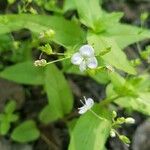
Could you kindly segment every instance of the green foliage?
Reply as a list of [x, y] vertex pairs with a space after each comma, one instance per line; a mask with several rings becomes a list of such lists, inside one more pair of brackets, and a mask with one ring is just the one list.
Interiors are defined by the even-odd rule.
[[47, 93], [49, 105], [51, 108], [49, 113], [53, 114], [54, 115], [52, 119], [51, 117], [48, 121], [60, 118], [64, 116], [64, 114], [66, 114], [70, 112], [72, 108], [73, 104], [73, 97], [70, 89], [65, 79], [65, 78], [61, 72], [53, 65], [48, 65], [46, 69], [45, 76], [45, 89]]
[[133, 110], [134, 110], [138, 111], [147, 115], [150, 115], [150, 101], [149, 103], [150, 95], [150, 91], [149, 93], [150, 87], [150, 79], [149, 75], [144, 75], [126, 80], [122, 77], [117, 74], [113, 74], [113, 76], [111, 76], [112, 82], [112, 84], [108, 85], [107, 88], [107, 96], [110, 97], [117, 94], [118, 95], [122, 96], [115, 100], [115, 103], [122, 107], [129, 108]]
[[16, 122], [18, 119], [18, 115], [16, 114], [14, 114], [14, 112], [16, 108], [16, 102], [11, 100], [11, 101], [8, 102], [4, 109], [4, 112], [2, 113], [0, 113], [0, 134], [2, 135], [6, 135], [8, 132], [11, 126], [11, 123]]
[[14, 129], [11, 135], [11, 138], [15, 141], [22, 143], [29, 142], [37, 139], [40, 135], [40, 133], [36, 126], [35, 122], [33, 120], [29, 120], [24, 122]]
[[8, 33], [14, 31], [24, 28], [26, 28], [30, 30], [34, 33], [36, 34], [40, 34], [42, 32], [50, 29], [54, 30], [56, 34], [53, 39], [53, 41], [61, 45], [68, 47], [72, 47], [76, 45], [80, 45], [83, 41], [84, 43], [84, 33], [79, 26], [78, 26], [72, 21], [68, 21], [61, 17], [55, 16], [37, 15], [21, 14], [19, 15], [10, 15], [0, 16], [0, 34]]
[[110, 27], [110, 28], [107, 29], [106, 35], [112, 38], [116, 41], [120, 48], [122, 48], [122, 49], [130, 45], [131, 44], [135, 43], [139, 41], [143, 40], [147, 38], [150, 38], [150, 31], [145, 29], [129, 25], [125, 24], [117, 23], [119, 24], [115, 24], [115, 28]]
[[110, 115], [108, 111], [99, 107], [100, 106], [95, 106], [97, 107], [93, 110], [102, 117], [106, 118], [105, 120], [101, 120], [99, 119], [90, 112], [87, 113], [79, 118], [74, 128], [71, 132], [71, 141], [69, 146], [69, 150], [95, 150], [99, 149], [102, 150], [104, 149], [104, 145], [109, 134], [111, 128], [111, 124], [109, 119]]
[[2, 77], [2, 78], [14, 81], [18, 83], [26, 84], [39, 85], [43, 84], [44, 81], [43, 76], [43, 70], [45, 69], [41, 68], [35, 68], [35, 67], [32, 62], [22, 62], [24, 63], [19, 63], [15, 65], [8, 67], [6, 69], [0, 73], [0, 77]]
[[97, 26], [99, 22], [99, 20], [102, 15], [102, 11], [99, 6], [99, 0], [79, 0], [81, 1], [76, 0], [75, 1], [77, 8], [80, 18], [80, 21], [85, 25], [93, 29], [94, 30], [96, 30]]
[[[101, 51], [102, 50], [106, 50], [104, 49], [110, 48], [110, 52], [109, 52], [102, 56], [102, 57], [106, 62], [106, 63], [110, 64], [115, 67], [129, 73], [134, 74], [135, 74], [135, 70], [131, 65], [127, 59], [125, 55], [121, 50], [117, 44], [113, 39], [102, 36], [96, 35], [89, 35], [88, 37], [88, 41], [95, 49], [97, 56]], [[102, 44], [99, 44], [100, 43]]]
[[[132, 44], [145, 39], [150, 38], [150, 31], [141, 27], [137, 27], [119, 22], [124, 13], [118, 12], [107, 13], [100, 5], [103, 2], [99, 0], [64, 0], [62, 6], [57, 5], [57, 0], [24, 0], [17, 5], [18, 9], [18, 14], [5, 14], [0, 16], [0, 52], [2, 55], [6, 52], [10, 52], [12, 56], [5, 56], [2, 61], [0, 77], [21, 84], [33, 86], [43, 86], [43, 93], [47, 98], [48, 102], [41, 110], [38, 117], [41, 123], [48, 124], [61, 119], [65, 120], [69, 127], [70, 139], [69, 150], [104, 150], [106, 141], [108, 137], [112, 133], [112, 137], [117, 135], [122, 142], [128, 145], [130, 141], [125, 135], [121, 135], [115, 130], [125, 123], [127, 118], [122, 117], [117, 118], [117, 113], [110, 114], [108, 104], [115, 103], [120, 107], [130, 109], [134, 111], [138, 111], [146, 115], [150, 115], [150, 76], [146, 73], [140, 74], [131, 62], [138, 60], [138, 65], [145, 61], [149, 63], [150, 50], [148, 46], [145, 51], [140, 51], [140, 57], [130, 61], [127, 57], [123, 49]], [[67, 81], [66, 74], [73, 74], [80, 75], [84, 77], [88, 76], [101, 84], [106, 84], [106, 98], [98, 104], [95, 104], [91, 111], [86, 103], [82, 102], [83, 106], [79, 109], [87, 108], [87, 112], [80, 117], [72, 120], [67, 120], [68, 116], [74, 114], [73, 109], [73, 97], [72, 90]], [[80, 71], [78, 66], [73, 65], [71, 61], [72, 57], [80, 48], [83, 44], [88, 44], [93, 47], [95, 53], [91, 55], [98, 61], [98, 67], [93, 69], [89, 68], [84, 72]], [[15, 141], [23, 143], [33, 141], [39, 138], [40, 132], [36, 125], [35, 121], [31, 120], [27, 120], [12, 129], [11, 138]], [[0, 113], [0, 135], [8, 135], [11, 124], [18, 120], [18, 116], [14, 112], [16, 108], [16, 103], [11, 101], [4, 107], [4, 112]], [[32, 61], [32, 54], [37, 58], [38, 53], [35, 52], [39, 49], [45, 54], [40, 56], [38, 60]], [[27, 40], [18, 36], [25, 32], [20, 29], [28, 29], [27, 34]], [[141, 15], [142, 26], [148, 17], [147, 13]], [[8, 0], [9, 5], [18, 3], [14, 0]], [[132, 122], [133, 117], [128, 119]], [[72, 10], [77, 11], [76, 15]], [[60, 62], [54, 66], [55, 62]], [[33, 9], [30, 5], [35, 6]], [[142, 71], [147, 73], [147, 70]]]

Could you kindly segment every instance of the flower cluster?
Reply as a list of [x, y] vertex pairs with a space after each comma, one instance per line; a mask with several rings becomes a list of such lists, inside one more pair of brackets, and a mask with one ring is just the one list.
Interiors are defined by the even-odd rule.
[[79, 52], [74, 53], [71, 59], [71, 61], [74, 65], [78, 65], [81, 72], [85, 71], [87, 68], [93, 69], [97, 68], [98, 64], [98, 62], [94, 54], [94, 48], [93, 50], [92, 46], [88, 45], [83, 45], [79, 50]]
[[134, 124], [135, 122], [135, 120], [133, 118], [129, 117], [126, 118], [122, 117], [118, 117], [117, 119], [117, 114], [114, 110], [112, 113], [112, 119], [113, 117], [112, 122], [112, 127], [110, 132], [110, 136], [112, 137], [116, 137], [116, 134], [120, 140], [128, 146], [129, 146], [130, 142], [129, 138], [124, 135], [120, 135], [116, 129], [120, 128], [123, 123], [130, 124]]

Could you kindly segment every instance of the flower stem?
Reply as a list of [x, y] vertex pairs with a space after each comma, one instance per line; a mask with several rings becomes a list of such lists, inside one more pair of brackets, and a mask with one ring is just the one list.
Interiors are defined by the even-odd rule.
[[101, 120], [106, 120], [106, 119], [101, 117], [97, 114], [91, 109], [88, 110]]
[[70, 56], [66, 57], [61, 59], [59, 59], [52, 61], [48, 62], [47, 65], [50, 64], [61, 61], [65, 60], [70, 58]]

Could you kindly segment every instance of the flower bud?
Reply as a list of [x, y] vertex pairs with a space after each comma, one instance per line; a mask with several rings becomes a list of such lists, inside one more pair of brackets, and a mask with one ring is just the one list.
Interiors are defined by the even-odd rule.
[[135, 119], [134, 119], [130, 117], [129, 117], [125, 119], [125, 123], [130, 124], [134, 124], [135, 123]]
[[126, 144], [130, 144], [130, 139], [124, 135], [120, 135], [119, 138], [122, 142]]
[[34, 63], [34, 64], [36, 67], [39, 66], [46, 66], [47, 65], [47, 61], [44, 59], [40, 59], [42, 60], [36, 60]]
[[112, 117], [115, 118], [117, 117], [117, 115], [116, 111], [113, 111], [112, 113]]
[[125, 118], [124, 117], [120, 117], [119, 119], [118, 117], [116, 122], [119, 124], [123, 124], [125, 122]]
[[48, 29], [48, 30], [41, 32], [39, 36], [40, 39], [49, 40], [50, 40], [54, 37], [55, 33], [55, 31], [51, 29]]
[[51, 44], [47, 44], [38, 48], [40, 49], [40, 50], [48, 55], [52, 54], [53, 53], [52, 48], [50, 45]]
[[50, 37], [48, 38], [53, 38], [55, 34], [55, 31], [51, 29], [50, 29], [45, 32], [46, 36]]
[[111, 129], [110, 134], [111, 137], [116, 137], [116, 134], [114, 129]]

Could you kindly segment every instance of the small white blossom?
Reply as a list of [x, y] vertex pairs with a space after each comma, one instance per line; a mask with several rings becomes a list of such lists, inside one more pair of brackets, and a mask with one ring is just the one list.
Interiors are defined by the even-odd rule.
[[125, 119], [125, 123], [130, 124], [134, 124], [135, 123], [135, 119], [130, 117], [129, 117]]
[[84, 103], [81, 101], [83, 105], [82, 107], [78, 108], [79, 110], [78, 114], [79, 112], [79, 114], [83, 114], [89, 110], [90, 109], [91, 109], [94, 104], [94, 102], [92, 98], [87, 98], [87, 100], [84, 96], [84, 99], [85, 103]]
[[71, 61], [74, 65], [78, 65], [80, 70], [81, 71], [83, 72], [84, 71], [88, 68], [93, 69], [97, 67], [98, 66], [98, 62], [94, 54], [94, 50], [92, 46], [88, 45], [83, 45], [79, 50], [79, 52], [77, 52], [74, 54], [73, 55], [71, 59]]

